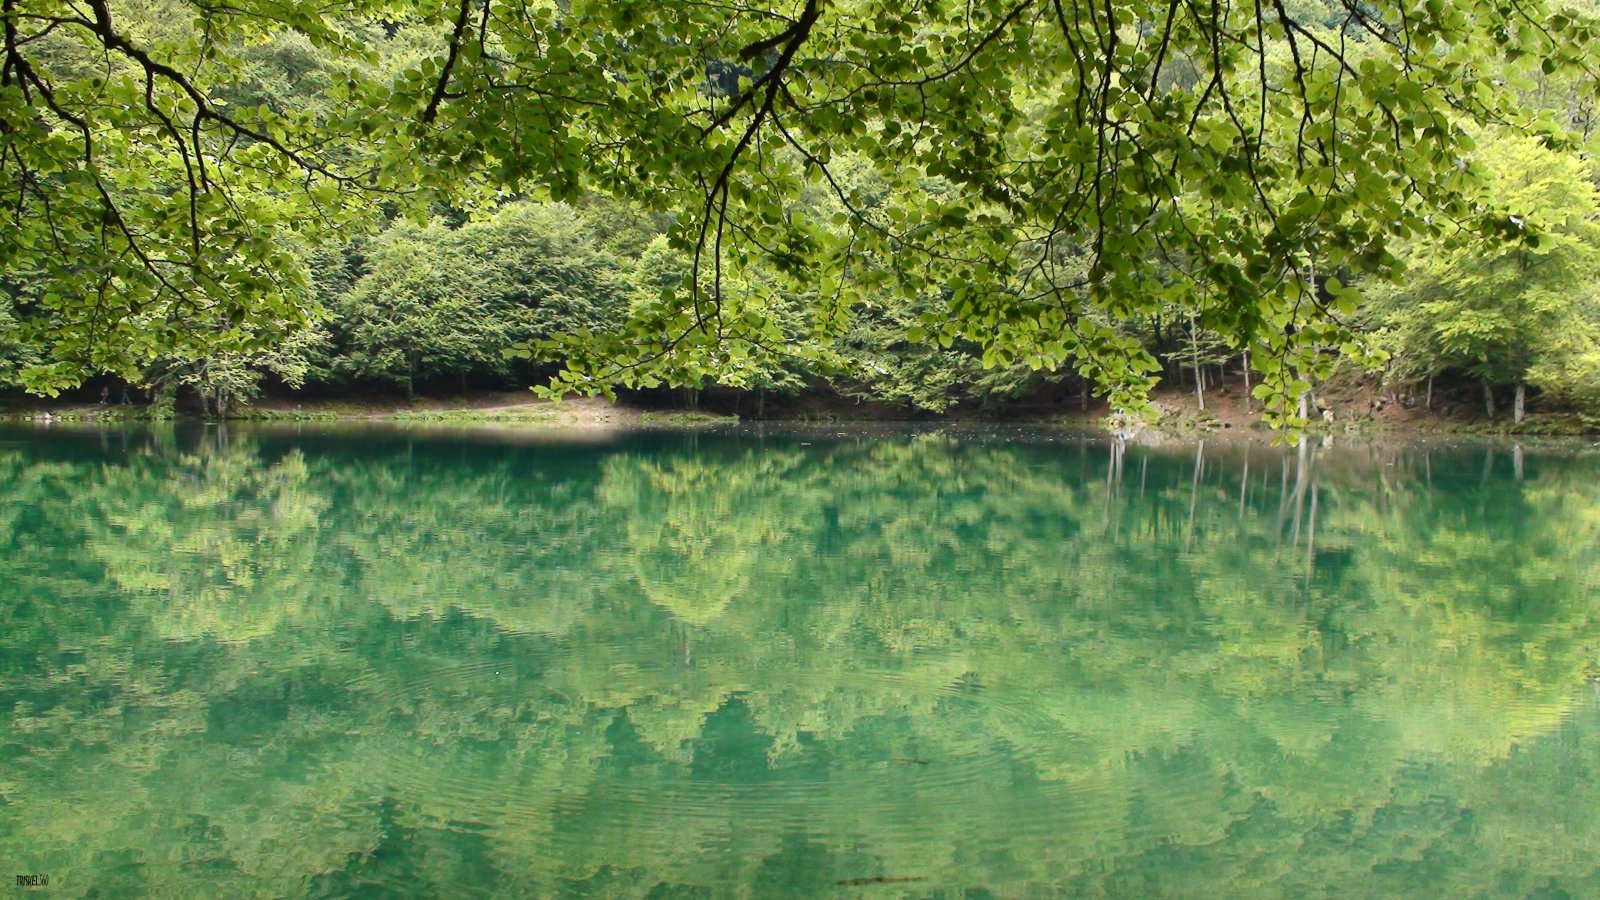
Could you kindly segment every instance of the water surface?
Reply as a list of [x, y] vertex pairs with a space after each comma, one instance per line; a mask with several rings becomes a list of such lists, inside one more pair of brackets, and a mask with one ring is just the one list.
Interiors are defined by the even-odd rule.
[[45, 873], [55, 895], [286, 896], [1057, 896], [1179, 897], [1600, 896], [1600, 457], [1576, 446], [1528, 450], [1483, 444], [1279, 448], [1243, 443], [1124, 448], [1061, 432], [632, 434], [573, 442], [545, 435], [209, 429], [202, 431], [4, 432], [0, 444], [0, 854], [16, 873]]

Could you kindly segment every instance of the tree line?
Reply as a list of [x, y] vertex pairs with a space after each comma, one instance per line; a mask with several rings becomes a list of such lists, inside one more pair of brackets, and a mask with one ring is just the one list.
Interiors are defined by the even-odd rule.
[[1309, 0], [1211, 12], [1131, 2], [1066, 18], [1029, 1], [913, 20], [873, 2], [766, 12], [627, 3], [610, 10], [543, 8], [526, 20], [494, 3], [363, 5], [320, 11], [268, 0], [221, 9], [174, 0], [125, 0], [80, 8], [35, 0], [7, 10], [1, 169], [15, 227], [0, 260], [0, 382], [48, 393], [111, 377], [225, 416], [267, 389], [324, 391], [549, 385], [552, 391], [716, 387], [765, 397], [823, 390], [935, 414], [957, 404], [997, 406], [1044, 391], [1131, 408], [1158, 381], [1206, 392], [1226, 379], [1275, 414], [1307, 416], [1306, 392], [1343, 368], [1428, 405], [1436, 387], [1474, 383], [1486, 415], [1522, 418], [1528, 406], [1600, 411], [1600, 316], [1592, 287], [1598, 267], [1591, 4], [1524, 5], [1416, 20], [1406, 8]]

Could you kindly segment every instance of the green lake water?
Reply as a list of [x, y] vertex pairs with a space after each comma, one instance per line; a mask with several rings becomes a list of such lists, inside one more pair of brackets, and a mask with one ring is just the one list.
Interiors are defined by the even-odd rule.
[[0, 880], [41, 873], [51, 896], [1148, 897], [1600, 896], [1600, 454], [1579, 444], [1539, 448], [1444, 442], [1288, 448], [1240, 442], [1127, 446], [1057, 431], [633, 433], [576, 440], [520, 432], [196, 428], [146, 431], [0, 431]]

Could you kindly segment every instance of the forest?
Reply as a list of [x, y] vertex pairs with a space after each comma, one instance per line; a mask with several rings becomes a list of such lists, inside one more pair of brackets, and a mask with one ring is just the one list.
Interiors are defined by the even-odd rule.
[[1519, 424], [1531, 410], [1600, 415], [1600, 171], [1595, 160], [1594, 4], [1362, 4], [1312, 0], [1235, 7], [1126, 3], [1065, 9], [1060, 3], [740, 5], [440, 2], [303, 4], [258, 0], [223, 6], [180, 0], [7, 0], [0, 84], [0, 197], [8, 222], [0, 259], [0, 383], [18, 393], [134, 396], [215, 416], [239, 414], [265, 392], [325, 397], [538, 387], [549, 394], [682, 390], [749, 394], [745, 410], [810, 393], [887, 403], [913, 417], [1051, 396], [1135, 413], [1158, 384], [1205, 394], [1233, 384], [1277, 423], [1306, 420], [1315, 390], [1331, 379], [1360, 383], [1409, 406], [1470, 394], [1474, 415]]
[[[0, 849], [19, 885], [72, 896], [877, 897], [1600, 897], [1600, 447], [1531, 433], [1600, 432], [1600, 0], [0, 0], [0, 420], [0, 452]], [[422, 420], [440, 398], [499, 398], [618, 417], [570, 429]], [[1506, 435], [1345, 438], [1324, 404], [1349, 401]], [[859, 406], [895, 423], [812, 421], [655, 429], [633, 402], [778, 419]], [[1141, 427], [1179, 403], [1277, 430], [1212, 436]], [[255, 421], [299, 402], [405, 408], [331, 423]], [[1108, 428], [1058, 428], [1070, 411]]]

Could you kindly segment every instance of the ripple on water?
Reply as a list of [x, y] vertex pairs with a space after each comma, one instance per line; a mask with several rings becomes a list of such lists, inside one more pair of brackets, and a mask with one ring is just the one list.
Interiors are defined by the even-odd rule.
[[[381, 728], [377, 753], [368, 756], [373, 781], [442, 829], [495, 833], [509, 830], [556, 858], [580, 858], [600, 847], [648, 856], [683, 852], [685, 843], [699, 855], [738, 845], [741, 823], [798, 831], [841, 846], [869, 846], [886, 854], [898, 846], [910, 852], [938, 832], [1002, 851], [1016, 841], [1040, 842], [1071, 833], [1089, 846], [1110, 823], [1127, 823], [1140, 791], [1120, 761], [1098, 761], [1064, 773], [1058, 756], [1079, 740], [1071, 726], [1047, 714], [1028, 696], [1008, 695], [958, 682], [932, 687], [892, 672], [833, 673], [809, 686], [826, 687], [829, 699], [877, 710], [840, 734], [811, 738], [780, 762], [767, 761], [765, 744], [722, 751], [745, 755], [733, 774], [696, 770], [693, 754], [709, 752], [696, 732], [672, 759], [637, 743], [629, 750], [613, 746], [606, 724], [582, 726], [586, 713], [613, 724], [628, 708], [576, 703], [539, 678], [504, 662], [430, 668], [411, 681], [376, 692], [374, 702], [398, 710], [451, 706], [462, 712], [458, 729], [420, 733]], [[1177, 755], [1162, 768], [1159, 819], [1216, 801], [1216, 779], [1198, 754]], [[879, 741], [871, 731], [913, 709], [916, 728]], [[759, 703], [759, 692], [732, 693], [721, 702]], [[661, 675], [635, 669], [618, 676], [623, 680]], [[953, 733], [956, 739], [936, 746], [930, 735]], [[785, 687], [808, 687], [804, 677]]]

